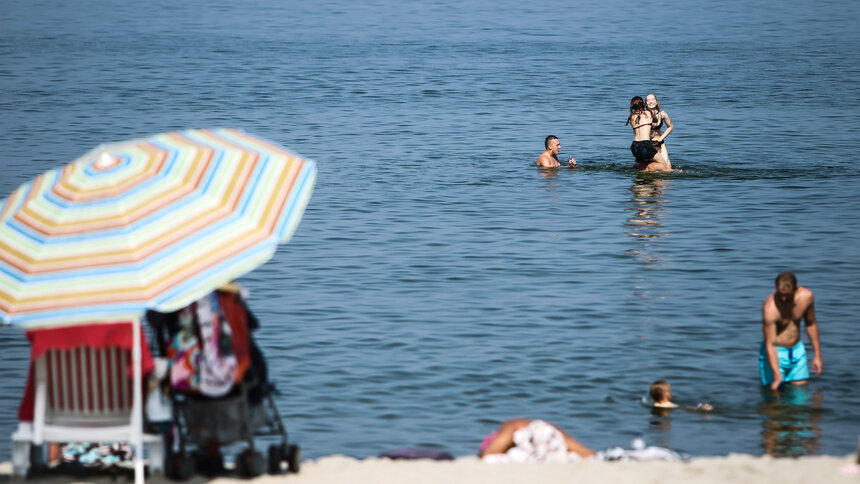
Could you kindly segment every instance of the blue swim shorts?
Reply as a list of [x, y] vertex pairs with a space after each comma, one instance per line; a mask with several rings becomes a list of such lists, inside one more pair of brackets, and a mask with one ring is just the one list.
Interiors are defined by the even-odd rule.
[[[790, 348], [776, 346], [777, 350], [780, 370], [784, 381], [788, 382], [809, 379], [809, 375], [806, 351], [803, 342], [799, 341], [797, 344]], [[769, 385], [773, 380], [773, 375], [768, 361], [764, 343], [761, 343], [759, 360], [762, 384]]]

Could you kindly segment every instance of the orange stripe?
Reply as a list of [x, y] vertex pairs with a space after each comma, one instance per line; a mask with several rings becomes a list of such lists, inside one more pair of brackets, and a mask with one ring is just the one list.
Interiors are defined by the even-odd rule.
[[5, 294], [0, 294], [0, 307], [8, 313], [15, 312], [19, 314], [44, 309], [57, 309], [79, 307], [95, 304], [114, 302], [133, 302], [145, 300], [139, 288], [112, 288], [93, 292], [81, 293], [59, 293], [48, 296], [18, 299], [8, 301]]
[[[167, 151], [156, 147], [149, 142], [145, 142], [134, 146], [145, 152], [149, 153], [147, 160], [143, 163], [144, 167], [136, 174], [110, 187], [85, 188], [74, 184], [73, 174], [72, 170], [63, 170], [63, 176], [52, 189], [57, 195], [70, 201], [85, 202], [114, 196], [142, 183], [150, 178], [162, 168], [167, 156]], [[68, 166], [76, 168], [75, 172], [84, 170], [90, 163], [80, 163]]]
[[[250, 180], [250, 176], [257, 161], [256, 154], [246, 153], [240, 159], [235, 176], [231, 178], [230, 189], [225, 192], [219, 204], [208, 211], [189, 214], [192, 218], [179, 229], [164, 236], [156, 235], [148, 240], [141, 240], [135, 250], [114, 250], [96, 254], [80, 256], [65, 256], [45, 257], [37, 259], [28, 254], [22, 252], [0, 240], [0, 259], [23, 272], [31, 274], [38, 274], [84, 267], [96, 267], [144, 259], [225, 216], [234, 212]], [[279, 189], [275, 194], [280, 197], [276, 200], [282, 200], [285, 195]], [[253, 160], [247, 159], [253, 156]], [[199, 178], [195, 183], [199, 183]]]
[[31, 188], [24, 201], [21, 206], [23, 208], [29, 205], [32, 200], [41, 193], [41, 186], [45, 183], [46, 175], [47, 174], [43, 174], [36, 177], [31, 184]]
[[192, 167], [196, 167], [198, 171], [191, 170], [187, 172], [184, 180], [175, 189], [151, 198], [147, 203], [136, 207], [132, 210], [122, 214], [96, 218], [85, 221], [64, 222], [47, 218], [32, 208], [29, 203], [24, 205], [15, 215], [16, 220], [38, 232], [47, 235], [64, 235], [79, 234], [129, 225], [142, 218], [152, 213], [196, 189], [202, 179], [205, 169], [211, 161], [212, 152], [203, 150], [192, 162]]
[[[237, 234], [233, 239], [226, 240], [215, 249], [180, 266], [173, 268], [169, 277], [139, 288], [110, 288], [90, 293], [58, 294], [43, 297], [23, 299], [15, 308], [16, 313], [43, 309], [55, 309], [121, 301], [143, 301], [163, 292], [186, 280], [189, 276], [211, 267], [211, 260], [221, 260], [239, 253], [270, 235], [284, 207], [283, 203], [272, 204], [261, 222], [252, 233]], [[283, 170], [279, 178], [283, 183], [288, 177], [290, 188], [294, 185], [300, 170]], [[5, 294], [0, 294], [0, 306], [9, 313], [11, 308]], [[280, 199], [284, 200], [291, 190], [279, 190]], [[301, 168], [301, 163], [292, 162], [290, 168]], [[72, 300], [75, 304], [68, 304]]]
[[113, 287], [92, 292], [56, 293], [45, 296], [9, 300], [6, 294], [0, 293], [0, 307], [7, 313], [15, 312], [22, 313], [33, 311], [77, 307], [114, 302], [135, 302], [147, 300], [185, 281], [191, 276], [208, 269], [212, 266], [212, 261], [219, 261], [238, 254], [269, 236], [265, 231], [255, 230], [250, 238], [247, 233], [241, 239], [241, 244], [230, 240], [213, 251], [208, 252], [204, 256], [189, 260], [186, 264], [173, 268], [168, 277], [140, 287], [120, 288]]
[[[7, 313], [15, 312], [22, 313], [33, 311], [77, 307], [114, 302], [135, 302], [144, 301], [173, 287], [185, 281], [190, 276], [212, 267], [212, 260], [221, 260], [241, 252], [269, 236], [265, 232], [255, 231], [252, 237], [243, 237], [241, 246], [231, 241], [208, 253], [203, 257], [195, 258], [180, 266], [173, 268], [170, 273], [170, 277], [156, 281], [151, 284], [129, 288], [119, 288], [115, 287], [89, 292], [54, 293], [46, 296], [21, 298], [6, 298], [7, 294], [0, 293], [0, 307]], [[226, 247], [231, 247], [231, 250], [222, 250]]]
[[220, 261], [234, 256], [252, 247], [271, 235], [271, 232], [258, 226], [256, 230], [238, 235], [199, 257], [195, 258], [180, 266], [174, 267], [169, 276], [156, 282], [147, 288], [152, 296], [162, 293], [180, 283], [212, 266], [212, 261]]
[[[16, 299], [6, 298], [7, 294], [0, 293], [0, 306], [7, 312], [13, 312], [12, 303], [16, 303], [13, 311], [19, 313], [38, 310], [55, 309], [121, 301], [127, 302], [144, 301], [181, 283], [191, 276], [210, 268], [213, 260], [218, 261], [238, 254], [269, 236], [272, 232], [263, 225], [259, 225], [253, 232], [245, 232], [223, 242], [214, 249], [179, 266], [173, 267], [168, 278], [155, 281], [151, 284], [134, 288], [108, 288], [91, 292], [56, 293], [45, 296]], [[270, 227], [275, 223], [270, 221], [266, 224]], [[71, 300], [75, 304], [68, 304]]]
[[18, 198], [22, 189], [23, 188], [18, 188], [6, 199], [6, 203], [3, 205], [3, 209], [0, 213], [0, 221], [5, 220], [12, 209], [14, 199]]
[[[251, 150], [244, 146], [238, 144], [226, 137], [212, 131], [204, 130], [205, 131], [194, 132], [198, 137], [210, 140], [210, 142], [225, 146], [228, 146], [233, 149], [246, 152]], [[198, 143], [200, 142], [192, 141], [194, 143]]]
[[235, 129], [229, 130], [233, 136], [247, 140], [248, 143], [252, 145], [261, 145], [265, 147], [267, 152], [268, 151], [279, 154], [290, 159], [294, 159], [295, 155], [279, 146], [271, 143], [266, 140], [252, 136]]
[[296, 182], [302, 163], [293, 161], [289, 168], [297, 168], [292, 170], [288, 169], [282, 170], [279, 179], [280, 183], [285, 183], [289, 177], [289, 190], [278, 190], [279, 203], [271, 204], [268, 217], [262, 217], [254, 232], [250, 233], [238, 234], [232, 239], [226, 240], [215, 249], [178, 267], [174, 267], [169, 278], [163, 279], [148, 287], [152, 295], [161, 293], [181, 282], [185, 281], [189, 277], [211, 267], [211, 260], [222, 260], [233, 256], [258, 243], [262, 240], [271, 235], [284, 207], [284, 202]]

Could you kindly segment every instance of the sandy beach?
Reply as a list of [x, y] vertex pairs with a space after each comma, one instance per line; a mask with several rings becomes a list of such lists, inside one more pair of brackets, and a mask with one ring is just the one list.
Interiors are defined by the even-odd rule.
[[[208, 479], [198, 475], [186, 483], [245, 483], [267, 484], [271, 483], [312, 484], [366, 483], [383, 484], [408, 483], [412, 484], [521, 483], [531, 482], [554, 483], [609, 483], [626, 484], [689, 483], [711, 484], [724, 483], [785, 483], [860, 483], [860, 475], [845, 476], [842, 469], [853, 464], [854, 457], [812, 456], [793, 459], [789, 458], [758, 457], [742, 454], [733, 454], [725, 457], [699, 457], [683, 463], [657, 462], [598, 462], [588, 461], [566, 464], [487, 464], [474, 457], [462, 457], [452, 461], [395, 461], [387, 459], [368, 458], [361, 460], [343, 456], [330, 456], [302, 462], [301, 473], [278, 476], [265, 475], [249, 480], [227, 477]], [[97, 483], [125, 481], [107, 476], [98, 478], [73, 481]], [[0, 464], [0, 477], [7, 482], [11, 473], [11, 463]], [[38, 482], [70, 482], [69, 476], [57, 476], [38, 479]], [[148, 482], [178, 482], [152, 477]]]

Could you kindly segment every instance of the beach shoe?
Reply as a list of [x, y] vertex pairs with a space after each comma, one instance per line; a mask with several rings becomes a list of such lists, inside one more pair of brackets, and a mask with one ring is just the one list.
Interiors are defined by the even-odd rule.
[[65, 462], [77, 462], [79, 458], [86, 450], [82, 444], [74, 443], [70, 443], [65, 445], [62, 449], [62, 460]]
[[85, 453], [80, 455], [77, 461], [81, 464], [86, 467], [97, 467], [101, 465], [101, 455], [99, 447], [94, 446]]
[[108, 467], [114, 466], [119, 464], [123, 460], [119, 456], [111, 454], [102, 457], [101, 462], [103, 466]]

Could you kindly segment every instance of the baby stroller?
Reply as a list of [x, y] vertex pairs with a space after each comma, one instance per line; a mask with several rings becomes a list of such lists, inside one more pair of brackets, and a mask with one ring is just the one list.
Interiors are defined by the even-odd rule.
[[[189, 306], [174, 313], [147, 312], [153, 353], [170, 360], [169, 376], [161, 385], [172, 407], [172, 419], [156, 425], [166, 436], [166, 451], [165, 474], [170, 478], [184, 480], [197, 472], [212, 476], [224, 472], [224, 463], [221, 447], [244, 441], [247, 447], [234, 458], [235, 469], [242, 477], [255, 477], [267, 471], [271, 474], [282, 474], [285, 463], [287, 472], [300, 472], [300, 446], [289, 443], [287, 433], [273, 399], [274, 387], [268, 380], [266, 361], [253, 339], [252, 332], [259, 324], [244, 302], [237, 285], [231, 284], [210, 294]], [[277, 436], [279, 441], [268, 446], [267, 460], [255, 447], [254, 436]]]

